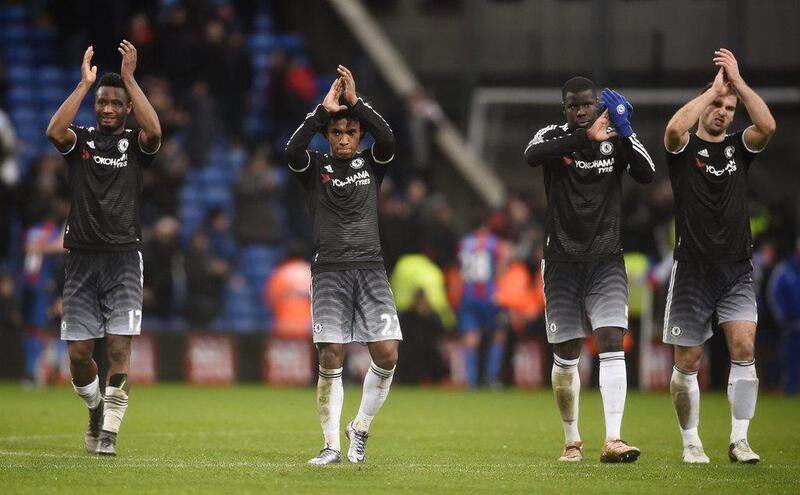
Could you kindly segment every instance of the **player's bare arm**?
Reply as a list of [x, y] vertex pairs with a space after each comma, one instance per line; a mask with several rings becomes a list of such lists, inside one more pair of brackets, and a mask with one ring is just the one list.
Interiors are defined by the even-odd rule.
[[73, 122], [84, 98], [90, 91], [96, 79], [97, 67], [90, 65], [93, 54], [93, 47], [89, 45], [84, 54], [81, 69], [81, 79], [76, 88], [61, 105], [49, 122], [46, 132], [49, 141], [53, 143], [60, 152], [67, 152], [74, 144], [76, 140], [76, 134], [68, 128]]
[[689, 130], [696, 124], [704, 109], [714, 101], [717, 97], [726, 95], [729, 91], [729, 84], [725, 78], [724, 70], [720, 68], [716, 75], [711, 87], [706, 91], [683, 106], [673, 116], [670, 120], [665, 131], [664, 139], [664, 143], [667, 150], [674, 153], [681, 149], [688, 142], [689, 136]]
[[738, 63], [733, 53], [729, 49], [721, 48], [714, 55], [714, 63], [723, 70], [726, 78], [729, 83], [737, 92], [742, 103], [747, 111], [752, 123], [744, 132], [744, 140], [750, 150], [761, 151], [767, 144], [776, 130], [776, 122], [764, 100], [743, 80], [738, 67]]
[[137, 51], [133, 44], [124, 39], [117, 48], [122, 57], [120, 76], [131, 99], [132, 105], [136, 115], [137, 121], [141, 129], [138, 140], [142, 150], [148, 153], [154, 153], [159, 149], [161, 141], [161, 129], [159, 120], [156, 112], [144, 94], [134, 77], [137, 61]]

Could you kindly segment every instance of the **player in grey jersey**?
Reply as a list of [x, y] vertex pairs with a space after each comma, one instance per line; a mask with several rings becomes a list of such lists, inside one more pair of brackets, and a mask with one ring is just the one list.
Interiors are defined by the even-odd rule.
[[580, 385], [578, 366], [583, 339], [594, 335], [600, 359], [599, 379], [606, 425], [606, 436], [600, 458], [601, 462], [635, 462], [640, 454], [639, 449], [626, 443], [620, 436], [627, 386], [626, 364], [622, 343], [627, 326], [627, 280], [620, 236], [621, 214], [621, 180], [626, 173], [639, 182], [651, 182], [654, 175], [654, 164], [628, 122], [633, 108], [622, 96], [610, 89], [603, 90], [599, 100], [594, 82], [582, 76], [567, 80], [562, 90], [565, 124], [547, 126], [538, 131], [525, 150], [525, 158], [529, 166], [543, 166], [548, 207], [545, 231], [546, 241], [542, 270], [545, 299], [545, 315], [547, 338], [553, 346], [554, 358], [551, 379], [565, 434], [565, 446], [559, 461], [576, 462], [583, 459], [583, 445], [578, 429], [578, 409]]
[[[120, 74], [108, 73], [101, 78], [94, 93], [94, 105], [98, 128], [85, 128], [71, 125], [83, 100], [95, 83], [97, 67], [90, 66], [93, 50], [91, 46], [85, 51], [78, 85], [53, 116], [47, 128], [47, 137], [66, 158], [70, 179], [71, 209], [65, 234], [66, 259], [61, 338], [67, 341], [73, 386], [89, 409], [89, 427], [84, 439], [87, 451], [104, 455], [116, 455], [116, 438], [128, 404], [128, 379], [132, 336], [141, 332], [143, 269], [139, 249], [141, 236], [138, 207], [141, 190], [142, 167], [149, 165], [160, 146], [161, 130], [157, 115], [134, 78], [137, 56], [136, 48], [124, 39], [118, 46], [122, 59]], [[97, 365], [92, 358], [94, 340], [106, 336], [110, 374], [103, 398], [100, 392], [99, 381]], [[141, 130], [125, 129], [126, 118], [134, 110]]]
[[[683, 461], [687, 463], [709, 463], [698, 434], [699, 414], [699, 391], [697, 375], [705, 341], [712, 336], [712, 321], [715, 317], [726, 338], [731, 364], [727, 393], [731, 407], [732, 425], [728, 455], [732, 462], [757, 463], [761, 458], [750, 448], [747, 436], [749, 423], [755, 412], [758, 383], [754, 360], [754, 347], [757, 317], [756, 301], [750, 260], [752, 247], [746, 195], [748, 169], [755, 156], [765, 148], [776, 129], [776, 123], [763, 99], [744, 82], [733, 53], [723, 47], [714, 53], [713, 61], [719, 69], [713, 82], [698, 96], [678, 110], [667, 125], [664, 141], [676, 207], [676, 244], [665, 313], [663, 341], [674, 346], [675, 363], [670, 388], [683, 439]], [[727, 134], [739, 99], [744, 105], [753, 124], [742, 132]], [[689, 132], [696, 123], [697, 131], [693, 134]]]
[[[372, 360], [364, 380], [361, 404], [357, 415], [346, 427], [346, 435], [350, 443], [347, 457], [353, 463], [365, 462], [368, 433], [371, 422], [388, 395], [398, 355], [398, 344], [402, 337], [396, 309], [384, 267], [378, 232], [377, 197], [381, 182], [394, 154], [394, 135], [384, 119], [356, 94], [354, 77], [346, 67], [338, 66], [339, 75], [321, 104], [309, 115], [288, 141], [286, 151], [290, 168], [304, 188], [314, 228], [314, 256], [312, 262], [312, 334], [319, 354], [319, 374], [317, 392], [317, 407], [324, 438], [324, 445], [320, 453], [308, 462], [313, 465], [326, 465], [341, 462], [339, 423], [343, 401], [342, 376], [345, 344], [353, 341], [367, 344]], [[330, 145], [330, 154], [324, 154], [306, 149], [316, 132], [323, 132]], [[358, 151], [359, 141], [368, 130], [376, 141], [370, 149]]]

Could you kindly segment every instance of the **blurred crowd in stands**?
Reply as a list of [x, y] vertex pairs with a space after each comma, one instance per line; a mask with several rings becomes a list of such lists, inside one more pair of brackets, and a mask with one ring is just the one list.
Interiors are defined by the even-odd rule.
[[[69, 206], [64, 161], [44, 139], [45, 123], [78, 82], [81, 53], [93, 42], [100, 72], [118, 69], [117, 42], [123, 37], [133, 42], [139, 53], [137, 78], [159, 114], [164, 137], [156, 162], [145, 173], [142, 212], [144, 231], [145, 294], [143, 331], [148, 332], [212, 331], [269, 333], [283, 338], [310, 339], [309, 284], [310, 227], [301, 191], [282, 162], [282, 145], [327, 88], [334, 75], [317, 73], [307, 60], [301, 38], [285, 29], [275, 5], [252, 1], [109, 1], [100, 13], [93, 2], [12, 3], [0, 8], [0, 28], [4, 49], [0, 54], [0, 333], [4, 356], [35, 355], [39, 333], [57, 333], [62, 279], [62, 228]], [[444, 335], [455, 335], [461, 283], [458, 240], [482, 224], [506, 245], [510, 254], [496, 282], [509, 344], [527, 337], [544, 341], [543, 298], [539, 266], [542, 255], [545, 198], [512, 189], [504, 207], [475, 216], [479, 211], [458, 211], [427, 177], [399, 159], [385, 181], [380, 196], [380, 226], [386, 264], [397, 301], [404, 338], [398, 377], [408, 382], [437, 381], [447, 371], [435, 344]], [[754, 262], [759, 291], [758, 359], [763, 383], [797, 394], [800, 382], [800, 251], [779, 212], [767, 212], [753, 204]], [[624, 245], [638, 274], [630, 278], [653, 291], [655, 338], [660, 340], [660, 320], [671, 263], [672, 195], [668, 181], [627, 192], [624, 207]], [[0, 376], [14, 376], [23, 359], [3, 359]], [[78, 118], [78, 125], [94, 125], [91, 101], [86, 101]], [[386, 116], [395, 130], [414, 124], [393, 111]], [[632, 300], [632, 322], [643, 317]]]

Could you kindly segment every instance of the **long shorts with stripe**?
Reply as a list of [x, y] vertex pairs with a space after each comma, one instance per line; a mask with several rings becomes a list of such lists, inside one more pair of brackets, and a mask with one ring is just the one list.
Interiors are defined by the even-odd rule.
[[715, 317], [720, 324], [732, 321], [748, 321], [757, 322], [757, 309], [754, 284], [752, 275], [753, 267], [749, 260], [729, 263], [712, 263], [676, 261], [672, 268], [665, 312], [663, 335], [663, 343], [684, 346], [700, 346], [714, 334], [712, 324]]
[[143, 287], [143, 268], [142, 257], [140, 251], [92, 252], [70, 250], [65, 257], [65, 283], [63, 295], [63, 311], [61, 325], [61, 339], [71, 341], [77, 341], [101, 338], [107, 334], [122, 335], [139, 335], [141, 330]]
[[349, 270], [314, 273], [311, 286], [312, 334], [314, 343], [325, 343], [374, 342], [388, 340], [403, 340], [396, 308], [385, 269], [351, 269]]
[[607, 327], [628, 328], [628, 293], [627, 276], [622, 257], [602, 261], [581, 263], [546, 260], [542, 260], [542, 273], [544, 285], [546, 334], [549, 343], [562, 343], [567, 341], [591, 336], [595, 329]]

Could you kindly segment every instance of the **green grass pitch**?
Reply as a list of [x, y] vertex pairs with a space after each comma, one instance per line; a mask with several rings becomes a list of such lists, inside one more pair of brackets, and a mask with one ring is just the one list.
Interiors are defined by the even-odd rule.
[[[322, 445], [313, 389], [277, 389], [251, 385], [228, 388], [206, 388], [173, 384], [133, 387], [115, 458], [101, 458], [82, 451], [86, 417], [85, 406], [68, 386], [38, 391], [24, 391], [16, 384], [0, 384], [0, 492], [6, 494], [29, 493], [432, 493], [797, 493], [800, 488], [800, 401], [762, 394], [750, 432], [751, 443], [764, 460], [756, 466], [730, 465], [727, 454], [730, 415], [724, 393], [703, 393], [700, 429], [711, 465], [685, 466], [680, 463], [680, 438], [668, 394], [629, 393], [622, 435], [644, 451], [638, 463], [627, 465], [601, 465], [598, 460], [603, 433], [602, 406], [597, 391], [584, 391], [581, 398], [580, 427], [586, 448], [584, 462], [570, 466], [555, 461], [564, 440], [551, 391], [466, 392], [447, 390], [395, 387], [371, 428], [367, 464], [312, 467], [305, 464]], [[360, 399], [360, 388], [346, 388], [342, 425], [354, 415]]]

